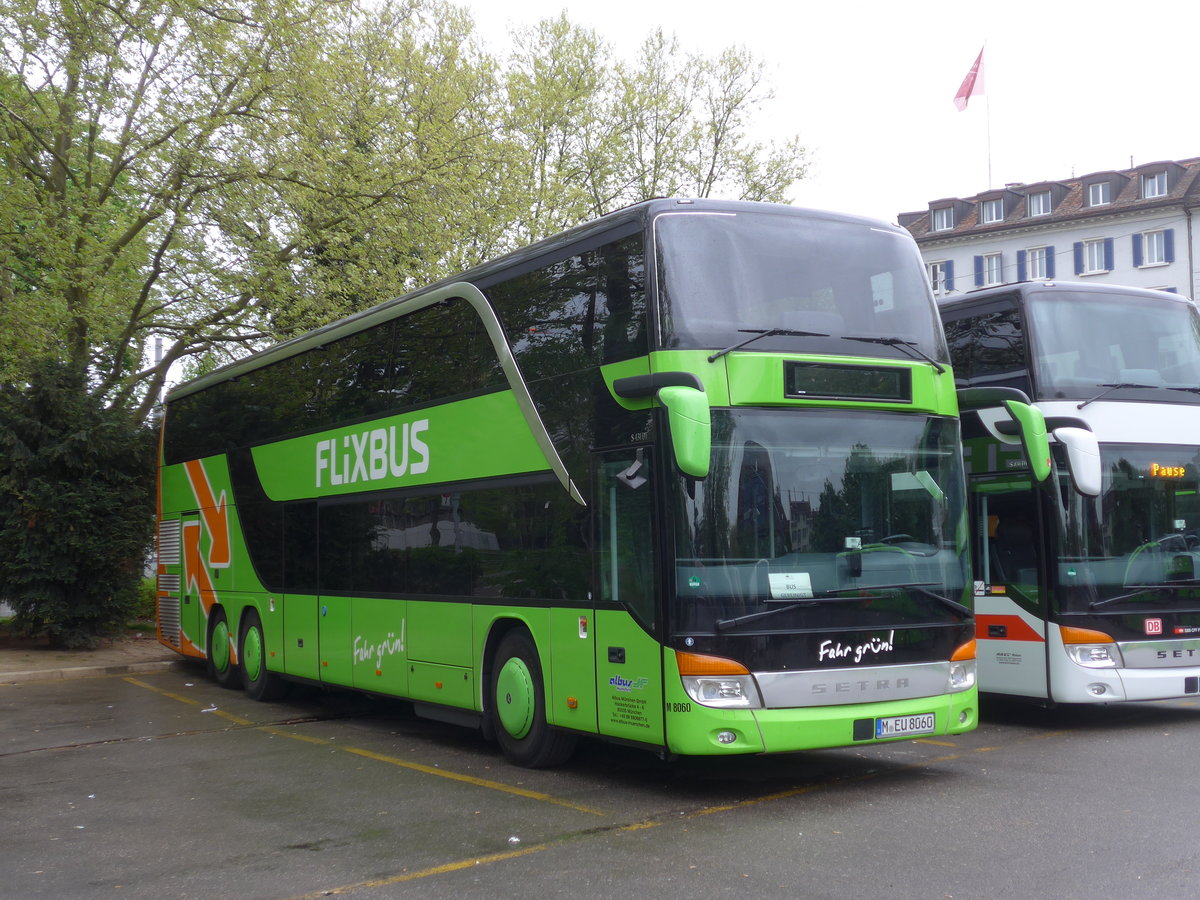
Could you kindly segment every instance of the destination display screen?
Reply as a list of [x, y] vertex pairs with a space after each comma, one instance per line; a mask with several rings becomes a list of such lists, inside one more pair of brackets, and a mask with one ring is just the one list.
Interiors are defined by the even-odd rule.
[[845, 365], [787, 361], [784, 368], [784, 392], [786, 397], [800, 399], [829, 399], [895, 402], [911, 402], [912, 396], [911, 369], [906, 367]]

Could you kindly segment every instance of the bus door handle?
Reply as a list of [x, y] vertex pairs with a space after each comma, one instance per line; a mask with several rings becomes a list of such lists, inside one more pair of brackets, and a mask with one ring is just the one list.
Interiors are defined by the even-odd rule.
[[1007, 638], [1007, 626], [1003, 624], [989, 624], [987, 629], [988, 633], [988, 638]]
[[625, 648], [621, 647], [608, 647], [608, 661], [611, 663], [624, 664], [626, 660]]

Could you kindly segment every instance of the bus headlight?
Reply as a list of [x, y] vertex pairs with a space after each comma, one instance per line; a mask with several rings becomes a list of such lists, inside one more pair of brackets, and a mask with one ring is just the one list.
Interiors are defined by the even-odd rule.
[[675, 651], [683, 688], [697, 704], [719, 708], [739, 708], [756, 709], [762, 706], [756, 682], [745, 666], [733, 660], [679, 651]]
[[968, 690], [976, 684], [977, 672], [977, 660], [972, 660], [951, 661], [948, 686], [951, 693]]
[[1123, 657], [1113, 637], [1100, 631], [1069, 626], [1062, 626], [1061, 632], [1064, 648], [1069, 658], [1078, 665], [1089, 668], [1123, 668]]
[[747, 675], [738, 677], [682, 677], [683, 688], [693, 700], [702, 705], [721, 708], [760, 708], [761, 704], [753, 677]]
[[1065, 646], [1068, 657], [1075, 663], [1088, 668], [1118, 668], [1123, 666], [1123, 659], [1116, 643], [1111, 644], [1070, 644]]
[[975, 686], [977, 677], [976, 640], [972, 639], [956, 648], [950, 659], [948, 686], [949, 692], [953, 693], [965, 691]]

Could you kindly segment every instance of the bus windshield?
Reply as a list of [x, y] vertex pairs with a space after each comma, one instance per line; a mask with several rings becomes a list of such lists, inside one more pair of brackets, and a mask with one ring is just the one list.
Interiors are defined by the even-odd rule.
[[966, 570], [962, 473], [956, 420], [874, 412], [743, 410], [713, 410], [712, 468], [706, 481], [689, 485], [680, 479], [674, 492], [676, 554], [673, 620], [675, 634], [710, 634], [728, 631], [805, 631], [819, 628], [896, 626], [961, 621]]
[[1195, 447], [1171, 446], [1102, 445], [1104, 484], [1102, 494], [1093, 501], [1084, 501], [1081, 556], [1064, 557], [1058, 564], [1058, 576], [1066, 612], [1119, 611], [1131, 608], [1200, 607], [1200, 454]]
[[1040, 398], [1094, 399], [1102, 392], [1114, 399], [1200, 403], [1200, 318], [1194, 305], [1187, 300], [1061, 291], [1049, 296], [1033, 292], [1028, 299], [1035, 373]]
[[913, 358], [913, 351], [945, 363], [948, 353], [920, 256], [903, 234], [855, 221], [815, 219], [782, 213], [689, 213], [660, 214], [654, 225], [658, 258], [661, 342], [667, 349], [728, 348], [747, 339], [753, 330], [806, 332], [810, 335], [771, 334], [753, 342], [753, 350], [804, 351], [852, 356], [856, 354]]

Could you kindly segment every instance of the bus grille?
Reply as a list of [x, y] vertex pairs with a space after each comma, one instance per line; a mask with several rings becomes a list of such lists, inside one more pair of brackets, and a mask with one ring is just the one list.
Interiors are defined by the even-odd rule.
[[161, 520], [159, 527], [159, 541], [158, 552], [160, 565], [178, 565], [181, 561], [181, 547], [180, 542], [181, 522], [177, 520]]
[[158, 623], [160, 639], [164, 641], [177, 649], [180, 647], [180, 598], [159, 596], [158, 601]]

